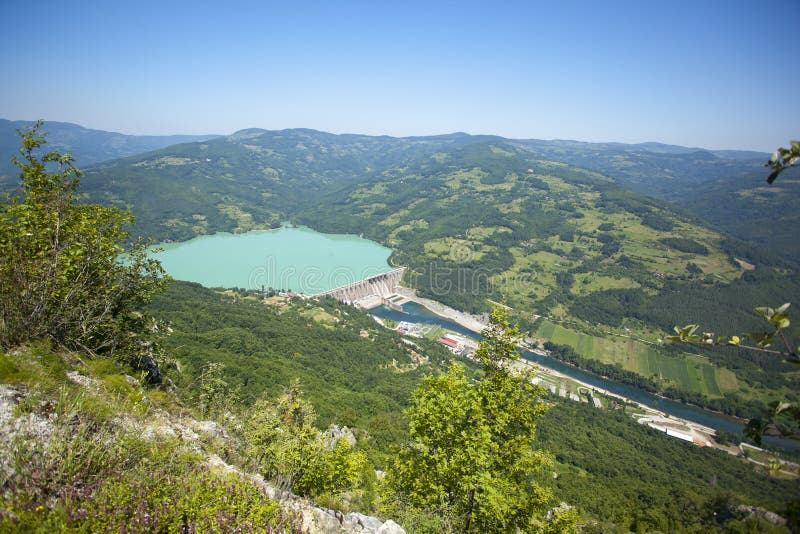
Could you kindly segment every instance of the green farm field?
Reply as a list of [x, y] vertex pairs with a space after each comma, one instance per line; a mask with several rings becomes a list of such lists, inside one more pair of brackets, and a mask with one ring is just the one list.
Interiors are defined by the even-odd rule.
[[548, 340], [556, 344], [569, 346], [582, 356], [600, 361], [607, 364], [618, 364], [624, 369], [646, 377], [653, 376], [684, 390], [703, 394], [712, 398], [739, 390], [734, 372], [716, 367], [700, 356], [686, 354], [683, 358], [663, 354], [654, 346], [632, 339], [613, 339], [595, 336], [571, 330], [547, 320], [543, 320], [535, 333], [537, 337]]

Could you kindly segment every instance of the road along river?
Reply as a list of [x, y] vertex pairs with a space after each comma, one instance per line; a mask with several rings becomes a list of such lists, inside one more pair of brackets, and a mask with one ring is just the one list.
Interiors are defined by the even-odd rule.
[[[694, 423], [717, 430], [722, 429], [740, 435], [744, 429], [742, 423], [737, 419], [664, 398], [615, 381], [610, 380], [563, 363], [539, 351], [524, 350], [522, 355], [525, 359], [592, 387], [679, 419]], [[436, 308], [438, 314], [419, 303], [414, 301], [403, 304], [403, 312], [383, 307], [374, 309], [370, 312], [377, 317], [400, 321], [437, 325], [476, 340], [480, 339], [476, 319], [454, 310], [450, 310], [438, 303], [426, 303]], [[792, 440], [764, 437], [764, 445], [794, 451], [800, 451], [800, 442]]]

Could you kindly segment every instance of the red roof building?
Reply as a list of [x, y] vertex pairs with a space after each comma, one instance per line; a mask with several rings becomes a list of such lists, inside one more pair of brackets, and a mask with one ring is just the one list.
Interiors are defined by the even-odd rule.
[[440, 343], [451, 348], [457, 348], [458, 344], [458, 342], [454, 340], [444, 337], [443, 337], [436, 340]]

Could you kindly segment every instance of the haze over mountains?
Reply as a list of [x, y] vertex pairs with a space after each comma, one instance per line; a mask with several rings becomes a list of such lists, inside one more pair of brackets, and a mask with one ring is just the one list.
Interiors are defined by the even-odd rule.
[[[75, 158], [78, 165], [82, 168], [95, 163], [158, 149], [175, 144], [203, 140], [217, 136], [214, 135], [182, 135], [152, 136], [130, 135], [87, 128], [71, 123], [47, 121], [48, 148], [64, 153], [70, 152]], [[14, 179], [17, 169], [10, 161], [11, 155], [16, 155], [20, 140], [16, 130], [32, 126], [36, 121], [12, 121], [0, 119], [0, 180], [2, 184], [10, 174]]]

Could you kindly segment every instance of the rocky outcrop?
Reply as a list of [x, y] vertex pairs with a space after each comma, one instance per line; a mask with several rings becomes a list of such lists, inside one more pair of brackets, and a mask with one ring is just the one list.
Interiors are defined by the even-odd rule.
[[352, 431], [347, 426], [341, 427], [337, 425], [333, 424], [325, 432], [325, 437], [331, 449], [334, 448], [340, 439], [345, 439], [350, 447], [355, 447], [357, 440]]
[[775, 525], [782, 526], [786, 526], [787, 520], [778, 514], [757, 506], [740, 504], [729, 506], [730, 512], [734, 515], [742, 515], [764, 519], [766, 521]]
[[9, 445], [17, 436], [22, 435], [29, 439], [44, 442], [48, 441], [53, 432], [57, 416], [54, 412], [47, 416], [43, 416], [36, 413], [24, 413], [14, 416], [14, 407], [27, 396], [22, 390], [10, 385], [0, 384], [0, 453], [9, 449], [1, 445]]
[[269, 498], [279, 501], [284, 509], [294, 513], [302, 518], [302, 531], [311, 534], [338, 534], [342, 533], [361, 534], [405, 534], [405, 530], [391, 519], [384, 522], [374, 517], [354, 512], [344, 514], [340, 511], [321, 507], [308, 500], [287, 492], [282, 491], [265, 481], [261, 475], [246, 473], [224, 461], [216, 455], [211, 455], [208, 463], [215, 468], [247, 478], [257, 486], [262, 489]]
[[[207, 456], [208, 466], [249, 480], [263, 491], [271, 499], [279, 501], [284, 509], [302, 519], [302, 531], [311, 534], [405, 534], [404, 529], [390, 519], [384, 522], [377, 518], [354, 512], [347, 513], [318, 506], [310, 500], [282, 491], [265, 481], [261, 475], [245, 472], [237, 467], [227, 463], [215, 454], [209, 454], [203, 447], [203, 439], [229, 439], [224, 425], [213, 421], [199, 421], [191, 417], [179, 417], [164, 410], [151, 407], [146, 418], [138, 418], [126, 413], [118, 413], [111, 421], [112, 425], [133, 432], [144, 439], [153, 439], [159, 436], [177, 437], [193, 451]], [[57, 421], [56, 411], [50, 410], [47, 416], [34, 413], [15, 414], [15, 407], [28, 396], [25, 390], [10, 385], [0, 384], [0, 474], [9, 475], [12, 463], [8, 456], [12, 441], [18, 436], [45, 444], [52, 438]], [[102, 390], [101, 384], [92, 378], [71, 370], [66, 376], [70, 381], [83, 387], [88, 393], [97, 394]], [[340, 438], [354, 444], [356, 436], [347, 428], [331, 427], [329, 437], [334, 445]]]

